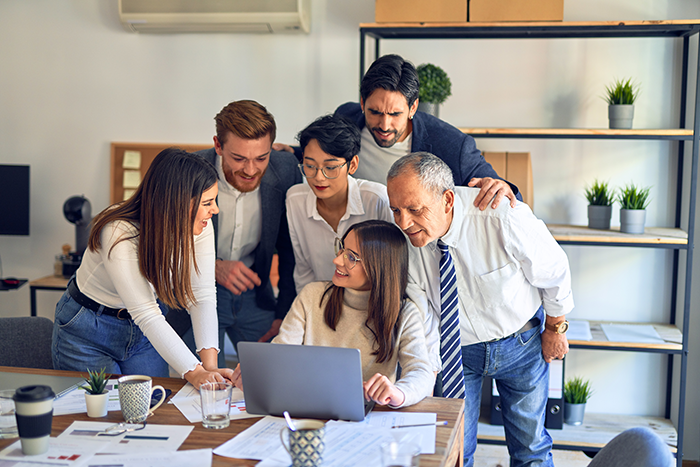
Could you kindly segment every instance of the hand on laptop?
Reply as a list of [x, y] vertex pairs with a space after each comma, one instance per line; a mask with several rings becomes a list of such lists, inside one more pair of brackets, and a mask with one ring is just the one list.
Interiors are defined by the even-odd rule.
[[396, 407], [401, 406], [405, 400], [405, 394], [399, 389], [385, 376], [379, 373], [377, 373], [367, 381], [363, 383], [365, 399], [368, 400], [374, 400], [377, 404], [384, 405], [390, 405]]

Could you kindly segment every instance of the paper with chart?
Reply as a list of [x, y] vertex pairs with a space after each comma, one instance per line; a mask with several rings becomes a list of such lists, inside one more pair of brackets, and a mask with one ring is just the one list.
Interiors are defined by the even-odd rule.
[[169, 467], [211, 467], [212, 463], [212, 449], [199, 449], [195, 450], [178, 451], [166, 453], [159, 452], [151, 453], [147, 453], [112, 455], [103, 455], [95, 456], [89, 463], [89, 467], [161, 467], [165, 465]]
[[104, 422], [75, 421], [58, 436], [58, 440], [77, 440], [78, 442], [96, 439], [106, 443], [106, 448], [99, 452], [108, 453], [124, 453], [176, 451], [182, 444], [195, 427], [191, 425], [171, 425], [147, 424], [145, 428], [141, 430], [123, 433], [117, 436], [98, 436], [97, 434], [114, 425], [114, 423]]
[[[191, 423], [202, 422], [201, 407], [201, 401], [199, 391], [188, 382], [176, 395], [172, 397], [169, 403], [173, 403], [187, 419]], [[232, 393], [230, 415], [230, 419], [238, 419], [258, 417], [263, 417], [260, 415], [253, 415], [246, 412], [243, 392], [234, 386]]]
[[667, 342], [662, 339], [652, 325], [624, 324], [602, 324], [601, 326], [607, 338], [611, 342], [624, 342], [637, 343], [664, 344]]
[[[76, 387], [68, 391], [62, 396], [54, 400], [54, 415], [60, 415], [80, 413], [86, 413], [85, 391], [76, 386]], [[108, 411], [117, 411], [121, 410], [117, 386], [119, 380], [115, 379], [110, 379], [106, 387], [109, 393], [108, 400]]]
[[22, 453], [20, 441], [18, 440], [7, 447], [0, 452], [0, 467], [15, 467], [37, 465], [49, 465], [73, 467], [80, 467], [86, 465], [88, 462], [96, 453], [109, 446], [109, 442], [98, 440], [76, 440], [68, 439], [50, 438], [49, 443], [49, 449], [46, 453], [32, 456], [27, 456]]

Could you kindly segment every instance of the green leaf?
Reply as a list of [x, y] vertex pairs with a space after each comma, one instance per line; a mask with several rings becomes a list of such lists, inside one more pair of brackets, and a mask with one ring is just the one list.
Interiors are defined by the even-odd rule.
[[606, 86], [606, 96], [602, 98], [610, 105], [633, 105], [637, 98], [639, 93], [639, 86], [631, 81], [631, 78], [624, 80], [615, 80], [612, 85]]
[[650, 187], [641, 188], [631, 183], [623, 188], [620, 188], [618, 193], [617, 200], [619, 202], [622, 209], [637, 210], [641, 210], [646, 209], [650, 202]]
[[608, 182], [599, 182], [596, 178], [591, 186], [585, 188], [585, 195], [590, 205], [603, 206], [609, 206], [613, 204], [614, 200], [614, 196], [612, 191], [609, 187]]
[[573, 404], [580, 404], [585, 403], [589, 400], [593, 393], [593, 390], [589, 381], [580, 377], [576, 377], [566, 381], [564, 388], [564, 396], [566, 403]]
[[419, 95], [419, 100], [427, 103], [442, 104], [451, 94], [451, 82], [445, 71], [439, 67], [431, 64], [422, 64], [417, 67], [417, 72], [420, 84]]
[[107, 383], [112, 375], [105, 373], [105, 368], [103, 368], [98, 372], [87, 369], [89, 375], [86, 379], [83, 375], [81, 375], [85, 380], [88, 384], [84, 386], [79, 387], [91, 394], [102, 394], [104, 391]]

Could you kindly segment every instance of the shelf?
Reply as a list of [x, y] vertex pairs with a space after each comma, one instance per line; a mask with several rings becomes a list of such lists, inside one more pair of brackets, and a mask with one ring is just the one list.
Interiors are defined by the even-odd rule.
[[682, 140], [693, 141], [693, 130], [689, 129], [632, 129], [628, 130], [612, 129], [587, 129], [565, 128], [458, 128], [464, 133], [476, 138], [496, 138], [543, 139], [614, 139], [637, 140]]
[[360, 23], [360, 34], [382, 39], [476, 39], [480, 38], [489, 39], [510, 38], [514, 39], [531, 38], [594, 38], [617, 37], [685, 37], [700, 31], [700, 20], [670, 20], [666, 21], [615, 21], [593, 22], [517, 22], [481, 23]]
[[[655, 323], [624, 323], [605, 321], [588, 321], [590, 326], [592, 337], [591, 341], [570, 339], [569, 342], [571, 348], [633, 351], [659, 353], [682, 353], [682, 341], [683, 337], [680, 329], [674, 325]], [[612, 342], [608, 340], [601, 326], [603, 324], [651, 324], [660, 336], [667, 343], [661, 344], [622, 342]]]
[[[667, 419], [656, 417], [609, 414], [599, 414], [586, 412], [583, 425], [575, 426], [564, 424], [563, 429], [547, 429], [553, 440], [555, 449], [589, 450], [596, 451], [600, 449], [618, 434], [627, 429], [642, 426], [650, 428], [664, 440], [672, 452], [676, 452], [677, 438], [677, 433], [671, 421]], [[505, 444], [504, 430], [502, 426], [488, 424], [488, 417], [481, 417], [478, 426], [478, 442], [489, 444]], [[482, 409], [482, 414], [489, 412]]]
[[588, 245], [645, 247], [679, 249], [687, 249], [688, 238], [687, 233], [681, 229], [657, 227], [647, 227], [644, 234], [631, 234], [621, 233], [618, 227], [613, 227], [609, 230], [602, 230], [590, 229], [585, 226], [554, 224], [548, 224], [547, 226], [553, 236], [562, 245]]

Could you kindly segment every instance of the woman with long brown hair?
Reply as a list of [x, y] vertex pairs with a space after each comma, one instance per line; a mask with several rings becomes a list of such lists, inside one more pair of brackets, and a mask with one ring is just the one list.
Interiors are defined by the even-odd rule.
[[[333, 262], [336, 268], [331, 282], [312, 282], [302, 289], [282, 324], [274, 343], [314, 345], [355, 348], [360, 349], [363, 371], [365, 397], [383, 405], [398, 407], [415, 404], [432, 393], [435, 377], [428, 360], [424, 328], [419, 310], [405, 295], [408, 277], [408, 250], [406, 237], [395, 225], [379, 220], [369, 220], [351, 226], [339, 242], [337, 255]], [[397, 381], [397, 364], [401, 365], [401, 378]]]
[[[218, 337], [214, 272], [215, 252], [213, 227], [208, 220], [219, 211], [215, 201], [218, 192], [216, 168], [202, 158], [171, 147], [158, 154], [132, 198], [105, 209], [94, 219], [87, 248], [80, 266], [56, 308], [52, 352], [55, 369], [80, 371], [106, 369], [108, 373], [168, 376], [168, 364], [196, 387], [207, 381], [222, 381], [232, 375], [232, 369], [217, 369]], [[168, 307], [188, 309], [192, 319], [200, 362], [166, 321], [157, 300]]]

